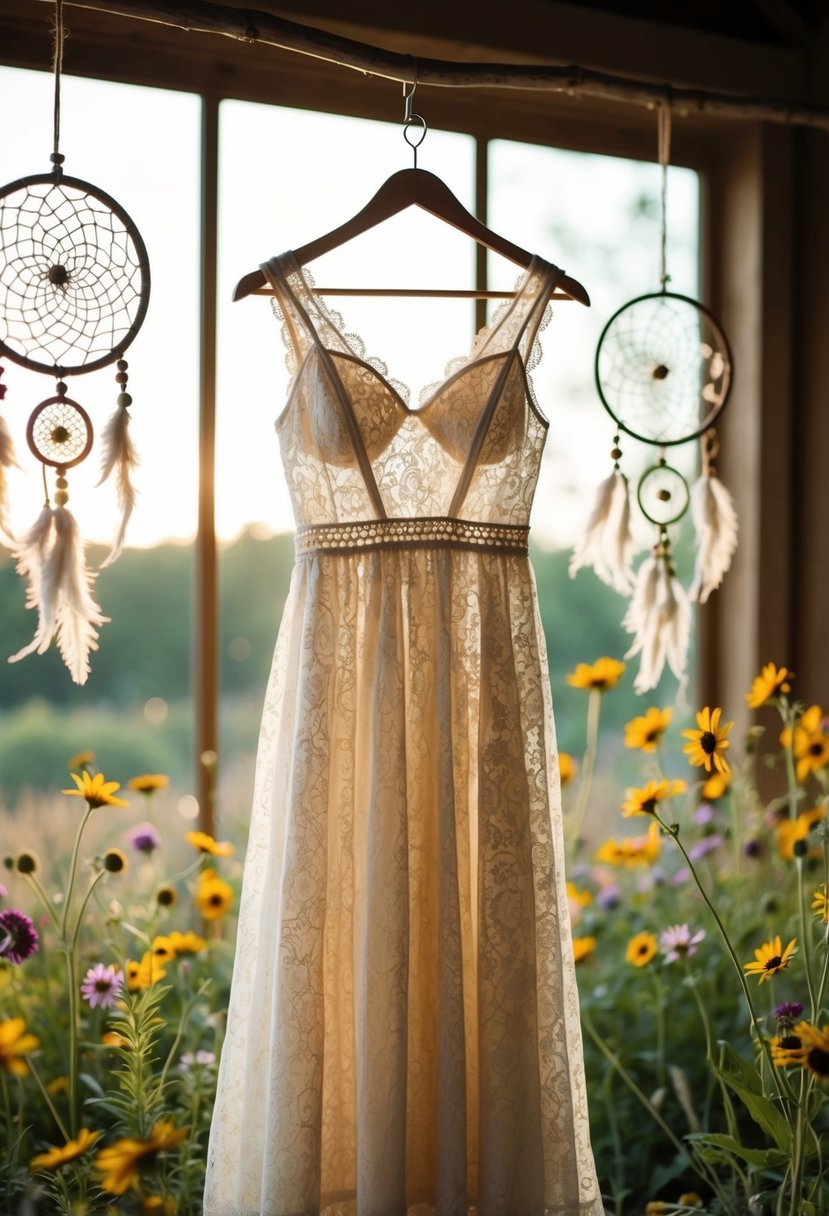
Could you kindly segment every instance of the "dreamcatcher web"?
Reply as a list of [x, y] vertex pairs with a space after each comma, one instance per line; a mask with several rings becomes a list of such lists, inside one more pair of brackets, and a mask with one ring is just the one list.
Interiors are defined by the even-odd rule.
[[731, 364], [726, 341], [712, 317], [696, 302], [671, 293], [660, 293], [634, 300], [618, 312], [607, 325], [597, 354], [597, 380], [605, 406], [623, 429], [646, 442], [663, 445], [685, 442], [706, 430], [724, 405], [730, 385]]
[[89, 371], [109, 363], [116, 354], [123, 351], [136, 333], [146, 309], [146, 254], [134, 227], [114, 201], [100, 193], [91, 194], [89, 184], [48, 176], [9, 185], [0, 198], [0, 339], [10, 357], [34, 370]]

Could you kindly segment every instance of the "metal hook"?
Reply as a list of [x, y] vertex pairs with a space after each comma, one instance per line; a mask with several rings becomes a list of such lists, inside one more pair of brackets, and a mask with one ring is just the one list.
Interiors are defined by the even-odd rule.
[[[404, 115], [403, 119], [404, 125], [403, 136], [405, 140], [413, 150], [413, 167], [417, 169], [417, 149], [424, 140], [428, 130], [426, 122], [422, 115], [413, 112], [413, 100], [417, 85], [417, 61], [414, 59], [414, 78], [410, 86], [407, 82], [403, 82]], [[421, 128], [414, 139], [410, 138], [410, 127], [414, 124], [420, 124]]]

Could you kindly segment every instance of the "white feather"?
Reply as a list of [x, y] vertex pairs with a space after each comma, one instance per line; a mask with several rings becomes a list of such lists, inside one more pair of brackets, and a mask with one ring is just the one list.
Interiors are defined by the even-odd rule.
[[119, 528], [109, 554], [102, 563], [101, 569], [115, 562], [122, 552], [128, 523], [136, 505], [136, 492], [131, 479], [131, 474], [139, 463], [129, 432], [130, 415], [126, 408], [119, 407], [111, 418], [102, 436], [103, 452], [102, 469], [99, 486], [117, 469], [117, 500], [122, 513]]
[[690, 592], [691, 598], [705, 603], [712, 591], [719, 587], [725, 574], [729, 568], [737, 545], [738, 531], [738, 522], [732, 498], [727, 490], [715, 476], [703, 474], [694, 485], [691, 496], [692, 514], [697, 534], [697, 558], [694, 578]]
[[633, 544], [630, 528], [630, 511], [627, 478], [616, 468], [611, 475], [599, 486], [594, 506], [584, 536], [575, 549], [569, 565], [569, 573], [572, 578], [583, 566], [591, 567], [601, 580], [625, 594], [630, 592], [632, 580], [630, 566]]
[[0, 537], [5, 543], [14, 544], [14, 540], [8, 525], [7, 483], [5, 469], [9, 467], [18, 467], [12, 439], [4, 419], [0, 416]]
[[656, 555], [652, 554], [641, 563], [636, 576], [632, 597], [623, 621], [623, 627], [629, 632], [635, 635], [633, 643], [625, 658], [638, 654], [644, 644], [643, 635], [655, 604], [658, 585], [659, 563]]

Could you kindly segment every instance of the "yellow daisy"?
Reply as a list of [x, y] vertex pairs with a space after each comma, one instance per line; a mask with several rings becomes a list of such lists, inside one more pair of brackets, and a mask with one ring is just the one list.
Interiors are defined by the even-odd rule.
[[788, 1052], [792, 1063], [796, 1063], [807, 1069], [821, 1080], [829, 1079], [829, 1023], [821, 1028], [802, 1021], [794, 1027], [793, 1034], [801, 1040], [800, 1048]]
[[601, 657], [591, 665], [586, 663], [578, 663], [574, 672], [570, 673], [566, 678], [567, 683], [575, 688], [594, 689], [605, 691], [612, 689], [617, 685], [626, 667], [625, 663], [608, 657]]
[[77, 787], [76, 789], [65, 789], [60, 792], [72, 796], [77, 796], [83, 799], [92, 807], [99, 807], [104, 805], [125, 807], [129, 805], [125, 800], [115, 797], [115, 793], [120, 787], [119, 782], [107, 782], [102, 773], [96, 773], [93, 777], [85, 770], [79, 775], [73, 772], [70, 774]]
[[683, 780], [665, 780], [657, 782], [651, 780], [642, 788], [627, 788], [627, 799], [622, 805], [622, 812], [624, 817], [656, 813], [661, 802], [672, 797], [686, 792], [687, 786]]
[[232, 856], [235, 852], [235, 847], [229, 842], [218, 842], [209, 834], [198, 831], [187, 832], [185, 837], [186, 841], [203, 853], [215, 856]]
[[153, 940], [151, 946], [151, 952], [153, 957], [157, 963], [164, 964], [174, 960], [177, 952], [171, 940], [168, 936], [158, 935]]
[[145, 1195], [139, 1201], [138, 1212], [140, 1216], [174, 1216], [176, 1209], [175, 1201], [171, 1196]]
[[99, 1138], [101, 1133], [92, 1131], [87, 1128], [82, 1128], [76, 1139], [67, 1141], [64, 1145], [49, 1148], [46, 1152], [39, 1154], [32, 1158], [30, 1165], [31, 1170], [54, 1170], [86, 1153]]
[[49, 1082], [46, 1086], [47, 1093], [53, 1096], [68, 1092], [69, 1084], [69, 1079], [67, 1075], [59, 1075]]
[[167, 973], [161, 962], [153, 957], [152, 953], [147, 951], [139, 962], [127, 959], [125, 966], [128, 991], [143, 991], [151, 987], [165, 977]]
[[153, 1163], [157, 1156], [177, 1146], [188, 1135], [188, 1129], [176, 1129], [170, 1121], [161, 1121], [155, 1125], [148, 1139], [123, 1138], [111, 1146], [100, 1150], [95, 1159], [96, 1169], [103, 1175], [101, 1183], [102, 1188], [112, 1194], [120, 1195], [139, 1184], [141, 1172]]
[[[101, 1036], [101, 1042], [104, 1046], [119, 1048], [127, 1048], [129, 1045], [129, 1040], [115, 1031], [108, 1031]], [[139, 964], [133, 964], [136, 968]]]
[[641, 836], [609, 839], [602, 844], [595, 855], [595, 861], [611, 865], [632, 867], [654, 863], [660, 855], [661, 845], [659, 824], [654, 820], [650, 825], [648, 832]]
[[195, 902], [205, 920], [218, 920], [227, 913], [232, 905], [233, 899], [232, 887], [219, 878], [215, 871], [209, 869], [202, 872], [197, 890], [195, 894]]
[[173, 931], [168, 936], [168, 940], [177, 955], [198, 953], [206, 947], [206, 940], [191, 930], [184, 934], [178, 931]]
[[166, 789], [169, 785], [169, 777], [163, 774], [144, 774], [131, 778], [127, 783], [129, 788], [143, 794], [149, 795], [159, 790]]
[[672, 712], [671, 708], [661, 709], [651, 706], [643, 716], [636, 717], [625, 725], [624, 746], [631, 749], [639, 749], [647, 753], [653, 753], [672, 720]]
[[711, 709], [707, 707], [695, 715], [699, 730], [686, 730], [681, 733], [692, 741], [683, 747], [683, 751], [688, 755], [690, 763], [695, 766], [703, 766], [710, 773], [713, 767], [718, 772], [728, 772], [729, 765], [722, 753], [730, 746], [725, 736], [731, 731], [734, 722], [729, 722], [720, 727], [721, 708]]
[[827, 897], [827, 886], [824, 884], [816, 890], [815, 890], [811, 907], [816, 917], [825, 925], [829, 925], [829, 900]]
[[23, 1057], [35, 1051], [40, 1045], [38, 1037], [26, 1032], [25, 1021], [21, 1016], [0, 1021], [0, 1067], [15, 1076], [25, 1076], [28, 1072], [28, 1065]]
[[576, 766], [574, 759], [568, 754], [560, 752], [558, 757], [560, 781], [562, 788], [569, 784], [575, 778]]
[[584, 959], [596, 949], [596, 938], [592, 936], [583, 937], [573, 938], [572, 942], [574, 955], [574, 960], [577, 964]]
[[778, 934], [770, 941], [765, 943], [759, 948], [755, 950], [755, 960], [744, 965], [744, 970], [751, 975], [758, 975], [761, 984], [769, 979], [780, 971], [787, 969], [791, 959], [797, 951], [797, 939], [792, 939], [783, 951], [781, 944], [781, 939]]
[[750, 692], [745, 696], [749, 708], [755, 709], [763, 706], [769, 701], [777, 697], [779, 693], [787, 694], [792, 690], [788, 681], [792, 674], [786, 667], [777, 668], [774, 663], [768, 663], [763, 666], [760, 675], [754, 678]]
[[781, 746], [785, 749], [792, 749], [796, 762], [797, 781], [803, 785], [810, 773], [816, 773], [829, 765], [829, 736], [824, 729], [824, 714], [820, 705], [813, 705], [804, 711], [793, 732], [788, 727], [783, 730], [780, 737]]
[[[786, 860], [792, 860], [794, 856], [794, 845], [799, 840], [806, 840], [814, 824], [824, 817], [825, 812], [823, 806], [800, 812], [794, 819], [786, 817], [775, 822], [775, 829], [779, 856]], [[814, 851], [815, 856], [822, 851], [817, 846]]]
[[722, 797], [730, 787], [732, 783], [732, 774], [730, 770], [723, 772], [715, 772], [704, 782], [701, 792], [704, 799], [710, 801], [715, 801]]
[[589, 905], [593, 902], [593, 896], [589, 891], [579, 890], [573, 882], [567, 880], [566, 885], [566, 892], [569, 901], [579, 907], [585, 907]]
[[640, 968], [648, 964], [658, 952], [658, 943], [655, 935], [648, 932], [641, 932], [631, 938], [626, 949], [625, 956], [626, 962]]

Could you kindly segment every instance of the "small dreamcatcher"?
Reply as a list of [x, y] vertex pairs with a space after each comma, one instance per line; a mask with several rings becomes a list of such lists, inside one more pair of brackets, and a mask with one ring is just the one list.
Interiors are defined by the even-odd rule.
[[[626, 657], [641, 657], [634, 688], [640, 693], [655, 687], [667, 662], [681, 683], [685, 683], [691, 619], [691, 599], [704, 603], [724, 578], [737, 544], [737, 519], [731, 497], [716, 475], [718, 441], [714, 424], [727, 403], [733, 380], [733, 361], [727, 337], [714, 315], [697, 300], [667, 290], [666, 239], [667, 171], [670, 147], [670, 109], [666, 104], [659, 109], [659, 157], [661, 168], [661, 290], [626, 302], [608, 321], [599, 340], [594, 366], [600, 400], [616, 424], [610, 453], [614, 470], [601, 485], [585, 535], [571, 557], [570, 574], [588, 565], [607, 583], [631, 598], [623, 624], [635, 637]], [[639, 478], [635, 498], [642, 516], [657, 529], [654, 545], [634, 576], [630, 486], [620, 466], [622, 433], [658, 449], [658, 457]], [[678, 579], [668, 528], [682, 518], [690, 506], [697, 535], [696, 567], [689, 593]], [[696, 440], [701, 444], [702, 469], [693, 489], [668, 459], [668, 449]]]
[[[54, 638], [75, 682], [84, 684], [89, 671], [89, 651], [97, 648], [97, 627], [106, 621], [92, 594], [94, 575], [87, 568], [79, 529], [68, 508], [68, 471], [88, 457], [93, 445], [93, 425], [84, 407], [68, 395], [66, 379], [116, 363], [117, 407], [104, 432], [100, 485], [115, 472], [121, 520], [112, 548], [103, 565], [110, 565], [122, 551], [127, 524], [136, 502], [131, 474], [137, 462], [129, 431], [128, 363], [123, 356], [142, 325], [148, 305], [150, 278], [146, 248], [132, 219], [114, 199], [90, 183], [65, 175], [59, 146], [61, 73], [64, 38], [62, 0], [56, 0], [54, 138], [51, 173], [27, 176], [0, 188], [0, 354], [31, 370], [56, 377], [55, 393], [36, 405], [27, 425], [27, 445], [42, 467], [45, 501], [42, 512], [26, 536], [17, 541], [10, 534], [6, 510], [4, 469], [17, 464], [9, 432], [0, 417], [0, 535], [16, 555], [18, 571], [28, 582], [27, 606], [38, 609], [38, 622], [32, 642], [10, 658], [14, 662], [33, 652], [44, 653]], [[55, 480], [50, 497], [49, 473]], [[6, 389], [0, 382], [0, 401]]]

